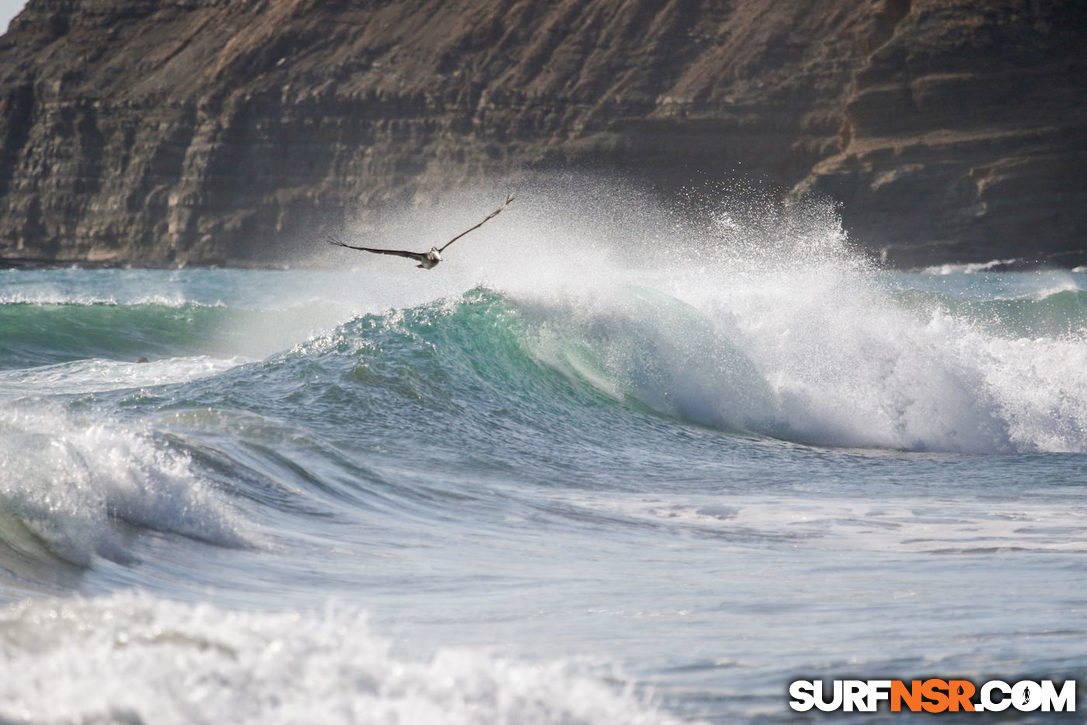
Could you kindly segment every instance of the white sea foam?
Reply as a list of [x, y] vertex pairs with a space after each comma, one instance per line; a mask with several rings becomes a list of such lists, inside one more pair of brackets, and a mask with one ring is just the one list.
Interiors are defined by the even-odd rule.
[[726, 506], [720, 503], [720, 498], [707, 496], [703, 502], [686, 495], [674, 496], [659, 493], [643, 499], [592, 498], [582, 495], [565, 503], [662, 524], [687, 533], [735, 539], [745, 543], [753, 539], [775, 540], [784, 537], [805, 541], [803, 546], [825, 550], [854, 551], [870, 550], [914, 554], [961, 554], [1017, 551], [1087, 554], [1087, 528], [1081, 507], [1067, 505], [1067, 500], [955, 500], [953, 504], [943, 499], [905, 498], [869, 501], [853, 498], [799, 499], [791, 497], [729, 495]]
[[246, 359], [238, 357], [223, 359], [206, 356], [193, 356], [150, 361], [142, 363], [97, 359], [90, 359], [31, 368], [0, 371], [0, 396], [19, 396], [31, 391], [47, 391], [51, 394], [76, 394], [133, 388], [139, 388], [186, 382], [216, 375], [246, 362]]
[[245, 546], [248, 542], [243, 527], [229, 505], [192, 471], [189, 457], [155, 441], [148, 434], [98, 416], [90, 421], [50, 401], [26, 399], [0, 406], [0, 508], [36, 534], [60, 558], [77, 565], [90, 566], [98, 556], [121, 561], [131, 557], [117, 523], [176, 533], [226, 546]]
[[[778, 420], [780, 435], [807, 442], [845, 446], [975, 452], [1023, 450], [1087, 451], [1087, 344], [1079, 336], [1024, 339], [999, 334], [966, 318], [949, 316], [937, 308], [918, 312], [902, 308], [872, 277], [830, 264], [817, 269], [780, 267], [765, 276], [734, 280], [721, 291], [676, 286], [675, 293], [694, 302], [750, 361], [772, 392], [771, 419]], [[762, 432], [775, 434], [775, 428], [756, 427]]]
[[1022, 260], [1015, 258], [1010, 258], [1006, 259], [996, 259], [981, 263], [942, 264], [924, 268], [923, 273], [927, 274], [945, 276], [955, 274], [975, 274], [992, 270], [999, 267], [1011, 265], [1021, 262]]
[[0, 657], [6, 672], [0, 680], [0, 720], [22, 722], [285, 723], [504, 723], [522, 725], [557, 723], [663, 723], [675, 721], [626, 691], [618, 691], [570, 663], [527, 663], [470, 650], [440, 650], [421, 662], [393, 655], [387, 643], [371, 634], [364, 613], [347, 606], [329, 606], [322, 613], [267, 613], [223, 610], [207, 604], [189, 605], [156, 599], [142, 594], [124, 593], [96, 599], [26, 601], [0, 613]]
[[1074, 279], [1060, 279], [1051, 285], [1045, 285], [1038, 289], [1027, 293], [1019, 297], [1022, 299], [1043, 300], [1052, 296], [1068, 292], [1078, 292], [1083, 290]]
[[131, 297], [119, 297], [113, 294], [105, 295], [92, 292], [73, 292], [60, 289], [35, 289], [31, 290], [13, 290], [0, 293], [0, 304], [70, 305], [86, 305], [126, 306], [151, 305], [175, 308], [179, 308], [186, 305], [197, 305], [215, 307], [224, 306], [222, 302], [204, 304], [187, 301], [181, 293], [147, 295], [143, 294]]

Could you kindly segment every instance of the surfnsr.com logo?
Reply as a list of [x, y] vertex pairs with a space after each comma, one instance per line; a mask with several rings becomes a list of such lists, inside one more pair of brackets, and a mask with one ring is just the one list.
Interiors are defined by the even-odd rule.
[[1058, 686], [1053, 680], [1023, 680], [1012, 684], [999, 680], [990, 680], [978, 686], [967, 680], [947, 680], [932, 678], [924, 680], [835, 680], [828, 684], [818, 680], [796, 680], [789, 685], [790, 706], [794, 711], [807, 712], [814, 708], [821, 711], [876, 712], [884, 702], [892, 712], [1001, 712], [1009, 709], [1021, 712], [1074, 712], [1076, 703], [1076, 680], [1067, 680]]

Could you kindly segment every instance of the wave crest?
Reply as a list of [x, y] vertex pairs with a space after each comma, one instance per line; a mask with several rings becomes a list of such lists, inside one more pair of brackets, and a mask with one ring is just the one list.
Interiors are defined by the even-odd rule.
[[145, 435], [109, 421], [84, 421], [55, 404], [30, 399], [6, 404], [0, 411], [0, 510], [7, 522], [0, 521], [0, 545], [23, 557], [61, 561], [84, 567], [92, 565], [96, 556], [123, 562], [132, 559], [126, 531], [145, 529], [174, 533], [223, 546], [245, 546], [249, 543], [232, 511], [193, 472], [187, 457]]

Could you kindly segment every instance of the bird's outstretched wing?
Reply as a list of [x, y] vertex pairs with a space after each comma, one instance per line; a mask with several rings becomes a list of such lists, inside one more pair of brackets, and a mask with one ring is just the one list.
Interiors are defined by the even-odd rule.
[[507, 205], [513, 201], [514, 196], [511, 192], [501, 206], [491, 213], [481, 221], [475, 225], [461, 233], [451, 239], [438, 249], [439, 253], [444, 252], [445, 249], [460, 238], [477, 229], [503, 211]]
[[325, 240], [330, 244], [356, 250], [374, 253], [405, 257], [420, 262], [426, 261], [426, 254], [422, 253], [400, 250], [395, 250], [371, 248], [350, 245], [334, 236], [329, 236]]

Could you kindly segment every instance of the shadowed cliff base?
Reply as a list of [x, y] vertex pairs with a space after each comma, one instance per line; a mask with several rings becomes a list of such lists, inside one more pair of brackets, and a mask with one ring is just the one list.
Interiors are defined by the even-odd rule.
[[393, 0], [379, 4], [275, 0], [228, 3], [200, 0], [165, 5], [138, 0], [32, 0], [0, 40], [0, 257], [11, 263], [276, 265], [293, 260], [328, 228], [380, 229], [407, 207], [439, 207], [462, 186], [530, 186], [559, 172], [586, 170], [625, 178], [670, 200], [699, 184], [739, 178], [838, 201], [850, 237], [893, 266], [916, 266], [1009, 259], [1074, 266], [1087, 263], [1087, 64], [1082, 40], [1087, 8], [1076, 2], [921, 0], [720, 3], [707, 0], [589, 0], [543, 3], [526, 0]]

